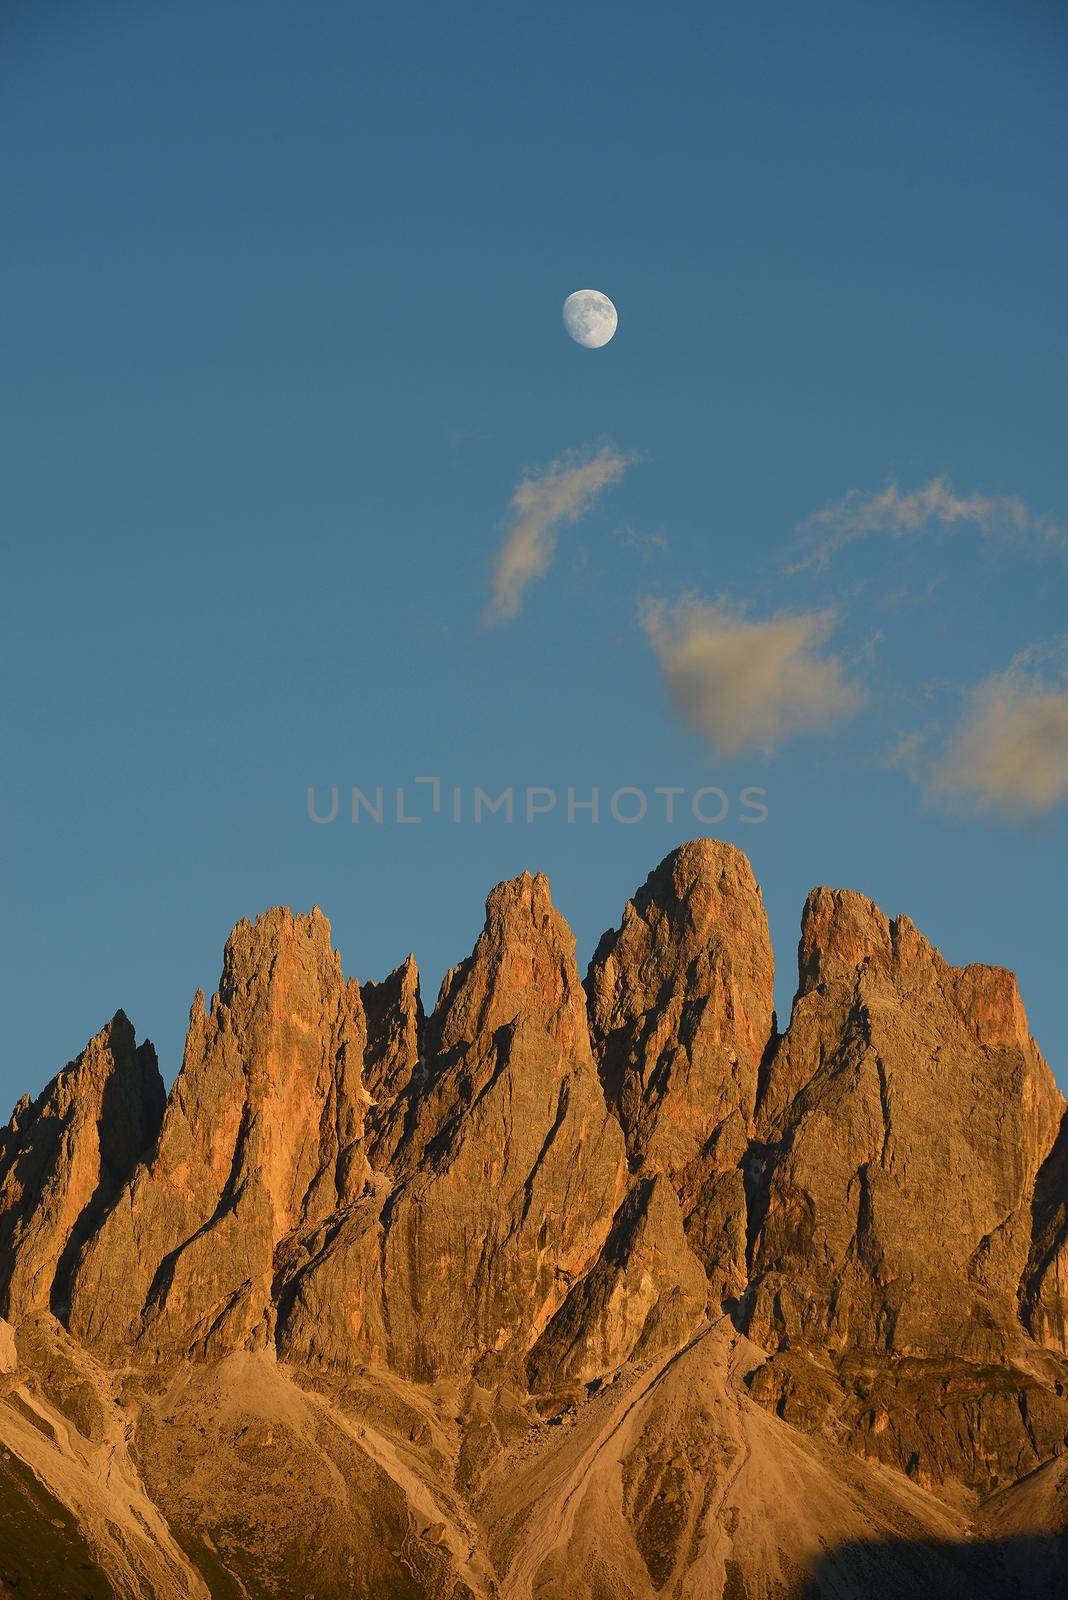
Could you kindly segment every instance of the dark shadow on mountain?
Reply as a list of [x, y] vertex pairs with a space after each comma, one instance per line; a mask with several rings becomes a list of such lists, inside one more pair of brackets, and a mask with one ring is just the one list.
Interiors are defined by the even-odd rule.
[[97, 1187], [75, 1222], [57, 1262], [50, 1291], [50, 1310], [64, 1324], [69, 1318], [72, 1281], [83, 1249], [118, 1199], [124, 1185], [131, 1178], [138, 1163], [148, 1159], [158, 1137], [166, 1103], [166, 1093], [159, 1073], [155, 1047], [147, 1040], [134, 1050], [134, 1030], [121, 1009], [111, 1021], [116, 1033], [114, 1048], [132, 1052], [140, 1065], [144, 1086], [143, 1098], [131, 1094], [128, 1078], [114, 1072], [104, 1085], [98, 1127], [100, 1155], [100, 1175]]
[[1055, 1143], [1037, 1175], [1032, 1205], [1032, 1239], [1029, 1260], [1020, 1287], [1021, 1309], [1025, 1326], [1040, 1338], [1042, 1319], [1040, 1309], [1043, 1290], [1049, 1288], [1047, 1275], [1068, 1239], [1068, 1110], [1066, 1110]]
[[926, 1541], [857, 1541], [842, 1545], [821, 1556], [797, 1600], [905, 1600], [1064, 1600], [1068, 1593], [1068, 1532], [1057, 1535], [1029, 1535], [993, 1541], [961, 1543]]

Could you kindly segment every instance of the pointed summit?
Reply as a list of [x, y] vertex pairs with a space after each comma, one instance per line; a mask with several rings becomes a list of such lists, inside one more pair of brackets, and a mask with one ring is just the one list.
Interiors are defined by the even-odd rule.
[[133, 1027], [121, 1010], [47, 1086], [33, 1103], [24, 1096], [0, 1139], [0, 1314], [11, 1319], [38, 1310], [64, 1311], [68, 1297], [70, 1275], [84, 1243], [139, 1162], [148, 1154], [158, 1132], [166, 1094], [150, 1042], [137, 1046]]
[[763, 899], [746, 856], [731, 845], [711, 839], [696, 839], [671, 852], [626, 905], [619, 929], [603, 935], [586, 978], [593, 1039], [607, 1098], [621, 1122], [633, 1170], [665, 1173], [679, 1196], [692, 1245], [705, 1264], [721, 1299], [744, 1288], [745, 1207], [742, 1160], [752, 1128], [760, 1065], [773, 1031], [773, 957]]
[[431, 1023], [433, 1048], [444, 1053], [524, 1017], [544, 1028], [567, 1054], [590, 1055], [584, 993], [575, 962], [575, 939], [566, 921], [553, 906], [547, 876], [528, 872], [497, 885], [487, 897], [485, 924], [471, 957], [446, 974]]
[[622, 1137], [606, 1107], [590, 1049], [584, 994], [575, 962], [573, 934], [553, 904], [545, 875], [526, 873], [493, 889], [487, 900], [485, 925], [470, 957], [446, 976], [428, 1031], [428, 1082], [413, 1104], [411, 1127], [399, 1159], [410, 1176], [387, 1206], [382, 1260], [395, 1360], [412, 1376], [430, 1377], [483, 1362], [518, 1363], [560, 1305], [570, 1284], [596, 1257], [623, 1193], [625, 1167]]
[[[1013, 977], [997, 967], [951, 967], [905, 916], [890, 920], [866, 896], [817, 888], [806, 901], [800, 942], [798, 992], [788, 1030], [776, 1043], [762, 1088], [751, 1168], [751, 1278], [743, 1309], [747, 1333], [776, 1356], [762, 1372], [758, 1393], [781, 1414], [833, 1414], [836, 1437], [853, 1437], [859, 1449], [935, 1483], [954, 1470], [969, 1482], [1004, 1480], [1030, 1468], [1062, 1443], [1068, 1408], [1052, 1395], [1006, 1404], [1004, 1373], [1044, 1366], [1022, 1325], [1020, 1297], [1040, 1337], [1055, 1325], [1057, 1293], [1043, 1270], [1040, 1240], [1057, 1236], [1057, 1162], [1048, 1162], [1064, 1107], [1048, 1067], [1030, 1038]], [[879, 1394], [879, 1403], [851, 1393], [858, 1362], [866, 1369], [865, 1395]], [[827, 1374], [838, 1362], [846, 1389], [831, 1393]]]
[[269, 1335], [272, 1256], [277, 1241], [309, 1216], [325, 1214], [360, 1192], [367, 1169], [361, 1146], [366, 1096], [360, 1079], [365, 1027], [357, 989], [344, 980], [327, 921], [318, 910], [304, 917], [280, 907], [238, 924], [227, 942], [219, 988], [206, 1013], [201, 995], [194, 1001], [182, 1068], [174, 1084], [152, 1160], [136, 1173], [87, 1249], [73, 1284], [71, 1329], [89, 1341], [121, 1346], [133, 1340], [147, 1352], [185, 1354], [265, 1342]]

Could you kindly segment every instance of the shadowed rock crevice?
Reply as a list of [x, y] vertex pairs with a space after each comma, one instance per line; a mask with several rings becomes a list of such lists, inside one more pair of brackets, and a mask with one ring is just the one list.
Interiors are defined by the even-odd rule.
[[[83, 1248], [96, 1231], [134, 1167], [149, 1157], [158, 1135], [165, 1103], [165, 1092], [153, 1045], [148, 1040], [136, 1048], [132, 1095], [130, 1082], [117, 1074], [109, 1075], [102, 1090], [97, 1128], [100, 1145], [100, 1180], [78, 1217], [59, 1256], [49, 1296], [49, 1308], [56, 1317], [64, 1321], [69, 1313], [71, 1281]], [[133, 1043], [132, 1028], [129, 1043]]]
[[1025, 1323], [1034, 1338], [1068, 1355], [1068, 1116], [1066, 1112], [1054, 1145], [1037, 1176], [1031, 1208], [1031, 1242], [1026, 1267], [1020, 1283], [1020, 1302]]
[[366, 1116], [368, 1157], [374, 1167], [388, 1171], [410, 1125], [414, 1098], [425, 1076], [426, 1022], [422, 1003], [418, 969], [412, 954], [405, 962], [380, 983], [369, 982], [361, 985], [359, 991], [366, 1021], [367, 1036], [363, 1065], [364, 1083], [371, 1101]]
[[637, 1180], [614, 1218], [609, 1234], [591, 1270], [570, 1291], [528, 1356], [526, 1367], [529, 1385], [534, 1392], [593, 1382], [633, 1360], [647, 1359], [679, 1347], [700, 1324], [706, 1315], [707, 1285], [700, 1264], [687, 1247], [678, 1204], [666, 1180], [660, 1175]]

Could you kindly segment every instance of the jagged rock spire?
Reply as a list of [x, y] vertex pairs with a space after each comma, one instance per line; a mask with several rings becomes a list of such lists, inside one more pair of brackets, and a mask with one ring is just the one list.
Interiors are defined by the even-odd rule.
[[603, 935], [586, 978], [593, 1038], [607, 1097], [621, 1123], [634, 1171], [665, 1173], [679, 1198], [692, 1245], [707, 1267], [717, 1300], [742, 1292], [745, 1281], [745, 1207], [742, 1160], [752, 1129], [760, 1066], [774, 1029], [773, 958], [764, 903], [747, 858], [736, 848], [709, 838], [683, 844], [662, 862], [626, 906], [620, 928]]
[[137, 1047], [133, 1027], [121, 1009], [32, 1102], [24, 1096], [0, 1138], [0, 1314], [11, 1319], [36, 1310], [66, 1311], [71, 1276], [81, 1250], [138, 1163], [148, 1153], [159, 1130], [165, 1096], [154, 1049], [148, 1041]]
[[368, 1171], [361, 1144], [366, 1097], [361, 1080], [364, 1021], [357, 988], [346, 983], [322, 913], [296, 917], [283, 907], [237, 925], [227, 942], [219, 990], [207, 1011], [201, 994], [194, 999], [182, 1068], [173, 1086], [155, 1150], [126, 1186], [86, 1251], [73, 1284], [69, 1326], [82, 1337], [114, 1347], [132, 1343], [147, 1354], [185, 1355], [265, 1342], [270, 1333], [273, 1252], [278, 1241], [307, 1219], [327, 1214], [360, 1194]]

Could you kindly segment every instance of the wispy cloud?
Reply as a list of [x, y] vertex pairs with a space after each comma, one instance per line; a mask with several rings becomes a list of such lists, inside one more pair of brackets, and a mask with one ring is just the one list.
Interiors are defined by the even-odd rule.
[[[996, 812], [1015, 817], [1039, 816], [1068, 799], [1068, 679], [1063, 666], [1065, 643], [1054, 650], [1033, 650], [1019, 654], [1003, 671], [990, 675], [971, 692], [965, 714], [933, 771], [934, 789], [980, 812]], [[1052, 680], [1042, 665], [1060, 657], [1061, 669]]]
[[808, 540], [800, 556], [788, 569], [791, 574], [812, 568], [824, 568], [834, 553], [846, 545], [873, 535], [900, 537], [919, 534], [932, 527], [973, 526], [986, 535], [1007, 535], [1033, 539], [1045, 545], [1068, 549], [1068, 534], [1048, 517], [1032, 512], [1019, 498], [957, 493], [945, 476], [939, 476], [922, 488], [904, 493], [895, 482], [876, 492], [852, 490], [839, 502], [815, 513], [802, 525]]
[[626, 525], [615, 529], [615, 535], [624, 546], [638, 550], [643, 554], [668, 551], [670, 543], [666, 535], [659, 531], [653, 532], [645, 532]]
[[590, 509], [604, 489], [620, 481], [631, 461], [607, 444], [586, 457], [571, 455], [551, 464], [545, 471], [525, 478], [517, 486], [510, 505], [507, 537], [494, 559], [486, 621], [498, 626], [514, 618], [519, 612], [528, 584], [546, 576], [555, 554], [559, 527], [575, 523]]
[[717, 754], [730, 757], [751, 746], [766, 751], [800, 732], [824, 729], [856, 710], [862, 696], [846, 678], [841, 657], [820, 650], [835, 625], [833, 614], [827, 612], [778, 616], [754, 622], [721, 600], [710, 604], [686, 597], [673, 606], [656, 599], [644, 603], [641, 623], [658, 659], [671, 700], [684, 722], [702, 736]]

